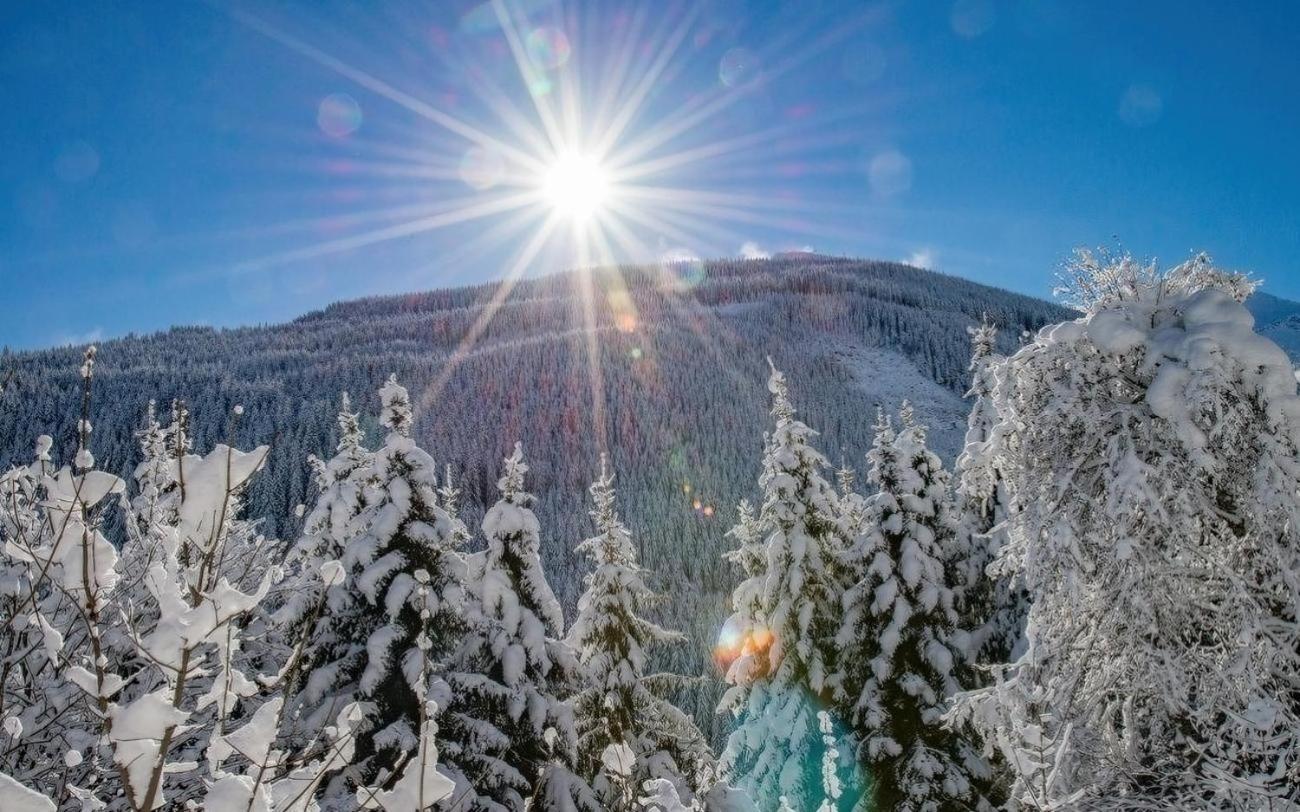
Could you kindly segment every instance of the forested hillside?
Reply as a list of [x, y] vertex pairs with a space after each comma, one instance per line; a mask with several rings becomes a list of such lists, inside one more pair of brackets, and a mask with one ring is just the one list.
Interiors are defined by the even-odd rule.
[[[462, 487], [466, 522], [472, 528], [494, 497], [499, 462], [519, 440], [531, 461], [529, 488], [537, 497], [543, 563], [568, 617], [572, 615], [584, 566], [572, 548], [592, 531], [584, 496], [605, 449], [618, 477], [623, 511], [658, 590], [672, 596], [661, 612], [665, 625], [686, 630], [693, 644], [677, 648], [682, 673], [707, 671], [709, 643], [724, 615], [735, 576], [719, 557], [737, 500], [753, 491], [766, 419], [766, 354], [786, 371], [808, 423], [823, 433], [818, 444], [831, 458], [862, 470], [878, 403], [893, 411], [907, 397], [931, 428], [931, 445], [949, 463], [958, 451], [968, 409], [961, 401], [971, 349], [967, 328], [985, 316], [1001, 327], [1002, 350], [1014, 348], [1021, 333], [1070, 316], [1067, 310], [1049, 303], [899, 264], [820, 257], [797, 257], [564, 273], [520, 282], [494, 307], [497, 284], [340, 303], [285, 325], [227, 330], [187, 328], [105, 342], [99, 349], [93, 417], [95, 450], [101, 469], [126, 476], [135, 466], [146, 401], [194, 403], [192, 436], [199, 449], [232, 440], [238, 447], [271, 446], [269, 462], [248, 493], [249, 517], [266, 517], [262, 531], [288, 541], [296, 535], [292, 506], [313, 501], [306, 455], [327, 456], [334, 444], [340, 392], [352, 392], [372, 446], [382, 438], [375, 391], [394, 372], [415, 397], [415, 437]], [[2, 357], [0, 375], [15, 376], [0, 405], [0, 468], [29, 458], [31, 437], [50, 432], [58, 461], [74, 454], [81, 349], [64, 348]], [[710, 718], [715, 693], [706, 689], [694, 709], [701, 720]], [[228, 416], [236, 403], [245, 408], [233, 431]]]
[[1300, 303], [1276, 297], [1261, 291], [1254, 294], [1248, 302], [1248, 307], [1256, 319], [1258, 331], [1276, 343], [1290, 354], [1293, 359], [1300, 358]]
[[83, 349], [70, 393], [65, 349], [6, 358], [2, 403], [14, 437], [51, 426], [0, 475], [0, 619], [7, 630], [1, 789], [24, 809], [326, 810], [517, 809], [754, 812], [759, 809], [1058, 809], [1241, 808], [1242, 793], [1292, 810], [1296, 799], [1296, 491], [1300, 420], [1293, 358], [1267, 338], [1296, 318], [1289, 301], [1251, 297], [1255, 283], [1200, 256], [1169, 270], [1081, 250], [1062, 274], [1064, 309], [903, 266], [819, 258], [577, 273], [503, 286], [340, 304], [282, 327], [219, 332], [189, 329]]

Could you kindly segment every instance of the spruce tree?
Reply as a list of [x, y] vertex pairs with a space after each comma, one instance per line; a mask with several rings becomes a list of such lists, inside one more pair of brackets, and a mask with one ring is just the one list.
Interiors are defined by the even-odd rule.
[[[447, 726], [470, 734], [457, 750], [459, 768], [474, 788], [455, 809], [523, 809], [554, 762], [571, 763], [575, 737], [572, 708], [563, 698], [578, 682], [578, 665], [572, 649], [564, 642], [562, 610], [543, 572], [540, 559], [540, 527], [532, 508], [536, 498], [524, 489], [528, 467], [517, 443], [498, 480], [499, 500], [485, 513], [482, 526], [487, 548], [469, 561], [469, 586], [478, 614], [458, 661], [457, 672], [447, 677], [453, 693]], [[481, 745], [473, 750], [465, 743]]]
[[855, 470], [842, 461], [835, 474], [839, 498], [842, 536], [847, 539], [855, 538], [861, 531], [866, 512], [864, 498], [855, 490], [857, 475]]
[[[581, 659], [587, 686], [575, 699], [579, 736], [579, 766], [607, 810], [627, 809], [646, 781], [669, 781], [681, 803], [692, 803], [700, 782], [714, 765], [707, 743], [693, 721], [662, 695], [681, 680], [671, 675], [646, 673], [652, 648], [685, 639], [645, 619], [642, 614], [661, 599], [645, 582], [646, 572], [639, 564], [630, 532], [617, 515], [613, 475], [608, 472], [602, 455], [600, 478], [590, 486], [596, 534], [577, 546], [591, 561], [594, 569], [584, 577], [585, 588], [569, 638]], [[631, 763], [618, 763], [616, 775], [607, 758], [610, 748], [626, 748]]]
[[[733, 712], [738, 720], [721, 757], [723, 773], [734, 785], [746, 791], [760, 808], [774, 809], [784, 801], [795, 808], [813, 808], [823, 800], [823, 758], [827, 745], [817, 713], [829, 706], [833, 695], [834, 647], [842, 585], [837, 562], [843, 551], [838, 500], [834, 489], [822, 475], [828, 461], [810, 444], [817, 433], [796, 418], [783, 374], [773, 367], [768, 385], [773, 397], [771, 413], [776, 425], [768, 439], [760, 484], [764, 496], [757, 522], [766, 535], [763, 570], [742, 583], [733, 596], [733, 607], [740, 616], [737, 630], [744, 636], [741, 652], [726, 673], [731, 685], [719, 707]], [[852, 793], [847, 791], [841, 801], [849, 803]], [[852, 748], [838, 747], [844, 755]]]
[[[341, 560], [346, 572], [342, 583], [332, 587], [328, 602], [330, 616], [319, 631], [340, 645], [332, 661], [320, 664], [308, 678], [307, 687], [310, 696], [362, 699], [366, 716], [357, 734], [355, 763], [347, 778], [356, 786], [389, 782], [402, 754], [419, 747], [425, 657], [439, 670], [459, 645], [465, 630], [464, 560], [456, 548], [464, 533], [438, 503], [435, 462], [410, 437], [413, 419], [409, 395], [392, 376], [380, 390], [382, 405], [381, 424], [390, 430], [382, 446], [371, 455], [369, 464], [354, 469], [341, 493], [341, 514], [331, 505], [322, 506], [322, 519], [343, 518], [346, 537]], [[353, 449], [351, 432], [345, 432], [340, 470], [352, 464], [345, 457], [361, 454], [359, 444]], [[353, 483], [360, 486], [354, 497], [361, 502], [356, 517], [347, 522]], [[440, 706], [445, 703], [445, 692], [432, 691]]]
[[764, 528], [748, 499], [741, 499], [737, 507], [737, 521], [725, 534], [734, 540], [734, 547], [723, 554], [723, 558], [739, 570], [744, 579], [733, 591], [731, 600], [733, 612], [726, 620], [719, 634], [714, 653], [719, 665], [725, 672], [739, 658], [766, 640], [766, 632], [761, 619], [764, 586], [767, 563], [766, 538]]
[[[297, 736], [314, 739], [323, 727], [332, 723], [340, 709], [354, 698], [350, 685], [339, 676], [360, 669], [364, 651], [363, 640], [346, 637], [337, 615], [346, 614], [356, 594], [333, 567], [325, 571], [334, 576], [329, 584], [321, 570], [329, 561], [342, 561], [349, 543], [363, 529], [357, 518], [366, 504], [366, 487], [372, 478], [371, 467], [372, 455], [366, 450], [358, 413], [353, 412], [348, 394], [343, 393], [337, 418], [338, 436], [335, 455], [325, 462], [310, 458], [319, 495], [305, 519], [302, 534], [285, 559], [290, 572], [283, 602], [272, 617], [284, 640], [295, 640], [306, 632], [311, 642], [291, 688], [300, 689], [293, 727]], [[319, 602], [323, 592], [326, 598], [324, 605]]]
[[840, 678], [848, 716], [859, 739], [859, 760], [868, 770], [869, 808], [914, 812], [942, 808], [977, 808], [987, 805], [983, 785], [989, 774], [970, 744], [942, 724], [947, 700], [962, 688], [963, 662], [952, 589], [953, 571], [949, 566], [957, 534], [947, 475], [936, 456], [926, 447], [925, 427], [915, 421], [910, 406], [903, 405], [903, 433], [896, 436], [890, 421], [880, 413], [870, 459], [870, 480], [879, 490], [868, 502], [863, 530], [845, 557], [857, 581], [843, 596], [844, 619], [838, 640], [843, 654]]
[[993, 404], [997, 370], [1004, 358], [996, 352], [997, 327], [986, 321], [977, 327], [968, 329], [972, 341], [971, 382], [966, 397], [973, 400], [962, 452], [956, 460], [957, 493], [961, 515], [960, 532], [967, 555], [961, 569], [957, 602], [960, 615], [970, 634], [967, 656], [972, 662], [1003, 663], [1022, 651], [1027, 598], [1023, 589], [998, 568], [990, 569], [1005, 541], [1007, 498], [990, 442], [997, 419]]

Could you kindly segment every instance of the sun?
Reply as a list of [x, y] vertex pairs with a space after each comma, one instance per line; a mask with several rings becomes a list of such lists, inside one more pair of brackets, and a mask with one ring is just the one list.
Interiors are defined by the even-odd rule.
[[566, 152], [558, 155], [547, 167], [541, 178], [541, 192], [548, 205], [558, 214], [576, 222], [583, 222], [601, 214], [608, 202], [612, 189], [608, 171], [594, 155], [577, 152]]

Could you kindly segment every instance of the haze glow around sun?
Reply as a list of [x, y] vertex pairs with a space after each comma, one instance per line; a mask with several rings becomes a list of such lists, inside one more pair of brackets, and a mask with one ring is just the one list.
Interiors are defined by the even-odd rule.
[[541, 179], [541, 189], [543, 196], [555, 213], [575, 222], [583, 222], [601, 213], [611, 194], [612, 188], [608, 172], [595, 156], [574, 151], [558, 154], [546, 169]]

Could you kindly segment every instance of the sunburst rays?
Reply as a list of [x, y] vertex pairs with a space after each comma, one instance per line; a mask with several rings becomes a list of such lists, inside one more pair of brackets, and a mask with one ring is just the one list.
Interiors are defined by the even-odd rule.
[[[563, 3], [490, 0], [467, 15], [513, 66], [509, 72], [475, 62], [473, 54], [440, 58], [475, 104], [471, 113], [440, 101], [437, 80], [380, 69], [396, 60], [385, 42], [353, 44], [385, 55], [370, 66], [350, 61], [314, 42], [311, 31], [237, 10], [237, 21], [350, 83], [354, 92], [394, 118], [365, 137], [350, 134], [361, 119], [347, 119], [349, 157], [334, 169], [354, 180], [385, 184], [392, 198], [381, 205], [366, 199], [319, 226], [319, 240], [245, 259], [235, 273], [271, 273], [283, 267], [458, 227], [466, 234], [440, 262], [472, 263], [508, 245], [517, 246], [495, 276], [501, 280], [421, 400], [435, 402], [522, 278], [538, 268], [573, 267], [597, 440], [604, 447], [604, 389], [598, 319], [612, 312], [612, 330], [642, 330], [633, 297], [615, 276], [596, 283], [589, 269], [626, 262], [662, 263], [672, 249], [703, 253], [732, 252], [758, 228], [801, 235], [802, 239], [853, 237], [826, 214], [834, 206], [785, 195], [772, 188], [773, 167], [792, 166], [799, 172], [841, 173], [845, 167], [817, 159], [820, 150], [844, 142], [843, 128], [819, 131], [816, 120], [774, 120], [757, 127], [727, 126], [732, 110], [764, 92], [765, 86], [874, 19], [871, 11], [822, 31], [790, 30], [760, 52], [732, 60], [732, 72], [700, 89], [691, 86], [692, 46], [699, 49], [699, 4], [641, 5], [610, 20], [593, 20]], [[712, 348], [702, 310], [685, 296], [669, 299], [707, 348]], [[662, 268], [665, 290], [680, 289], [678, 268]], [[312, 227], [312, 223], [280, 226], [290, 235]], [[357, 36], [373, 36], [380, 26], [370, 26]], [[330, 102], [351, 116], [350, 105]]]
[[[473, 13], [477, 26], [492, 18], [514, 66], [514, 88], [472, 62], [452, 66], [487, 114], [485, 121], [451, 112], [435, 101], [438, 93], [407, 76], [386, 77], [313, 44], [308, 36], [245, 11], [233, 12], [238, 21], [369, 93], [410, 113], [419, 125], [400, 128], [412, 142], [356, 141], [352, 150], [369, 154], [347, 159], [347, 171], [356, 177], [442, 186], [440, 204], [397, 206], [372, 211], [371, 227], [295, 249], [283, 249], [240, 263], [240, 270], [263, 270], [484, 219], [505, 217], [556, 204], [546, 174], [575, 154], [598, 162], [614, 195], [587, 229], [554, 232], [558, 250], [545, 257], [559, 265], [626, 260], [653, 260], [660, 252], [652, 241], [669, 235], [707, 251], [736, 235], [728, 226], [766, 227], [816, 237], [843, 238], [849, 233], [817, 218], [818, 204], [769, 194], [759, 180], [776, 156], [816, 149], [821, 135], [811, 123], [777, 122], [757, 130], [699, 137], [706, 125], [724, 118], [731, 107], [872, 19], [870, 12], [815, 36], [796, 31], [770, 46], [772, 66], [733, 87], [720, 84], [689, 94], [669, 113], [649, 104], [656, 91], [680, 78], [699, 13], [695, 4], [670, 5], [667, 13], [653, 13], [649, 5], [631, 11], [606, 43], [568, 42], [566, 29], [588, 35], [576, 10], [547, 4], [492, 0]], [[564, 57], [551, 65], [530, 51], [530, 38], [543, 30], [563, 39]], [[485, 157], [479, 187], [466, 190], [465, 158], [471, 149]], [[749, 191], [693, 187], [683, 179], [727, 180]], [[605, 254], [615, 222], [623, 234], [618, 255]], [[534, 25], [539, 6], [554, 25]], [[358, 219], [343, 214], [332, 225], [354, 225]], [[580, 246], [572, 242], [578, 233], [593, 235]], [[806, 169], [817, 165], [793, 160], [789, 165]], [[844, 168], [826, 165], [827, 175]]]

